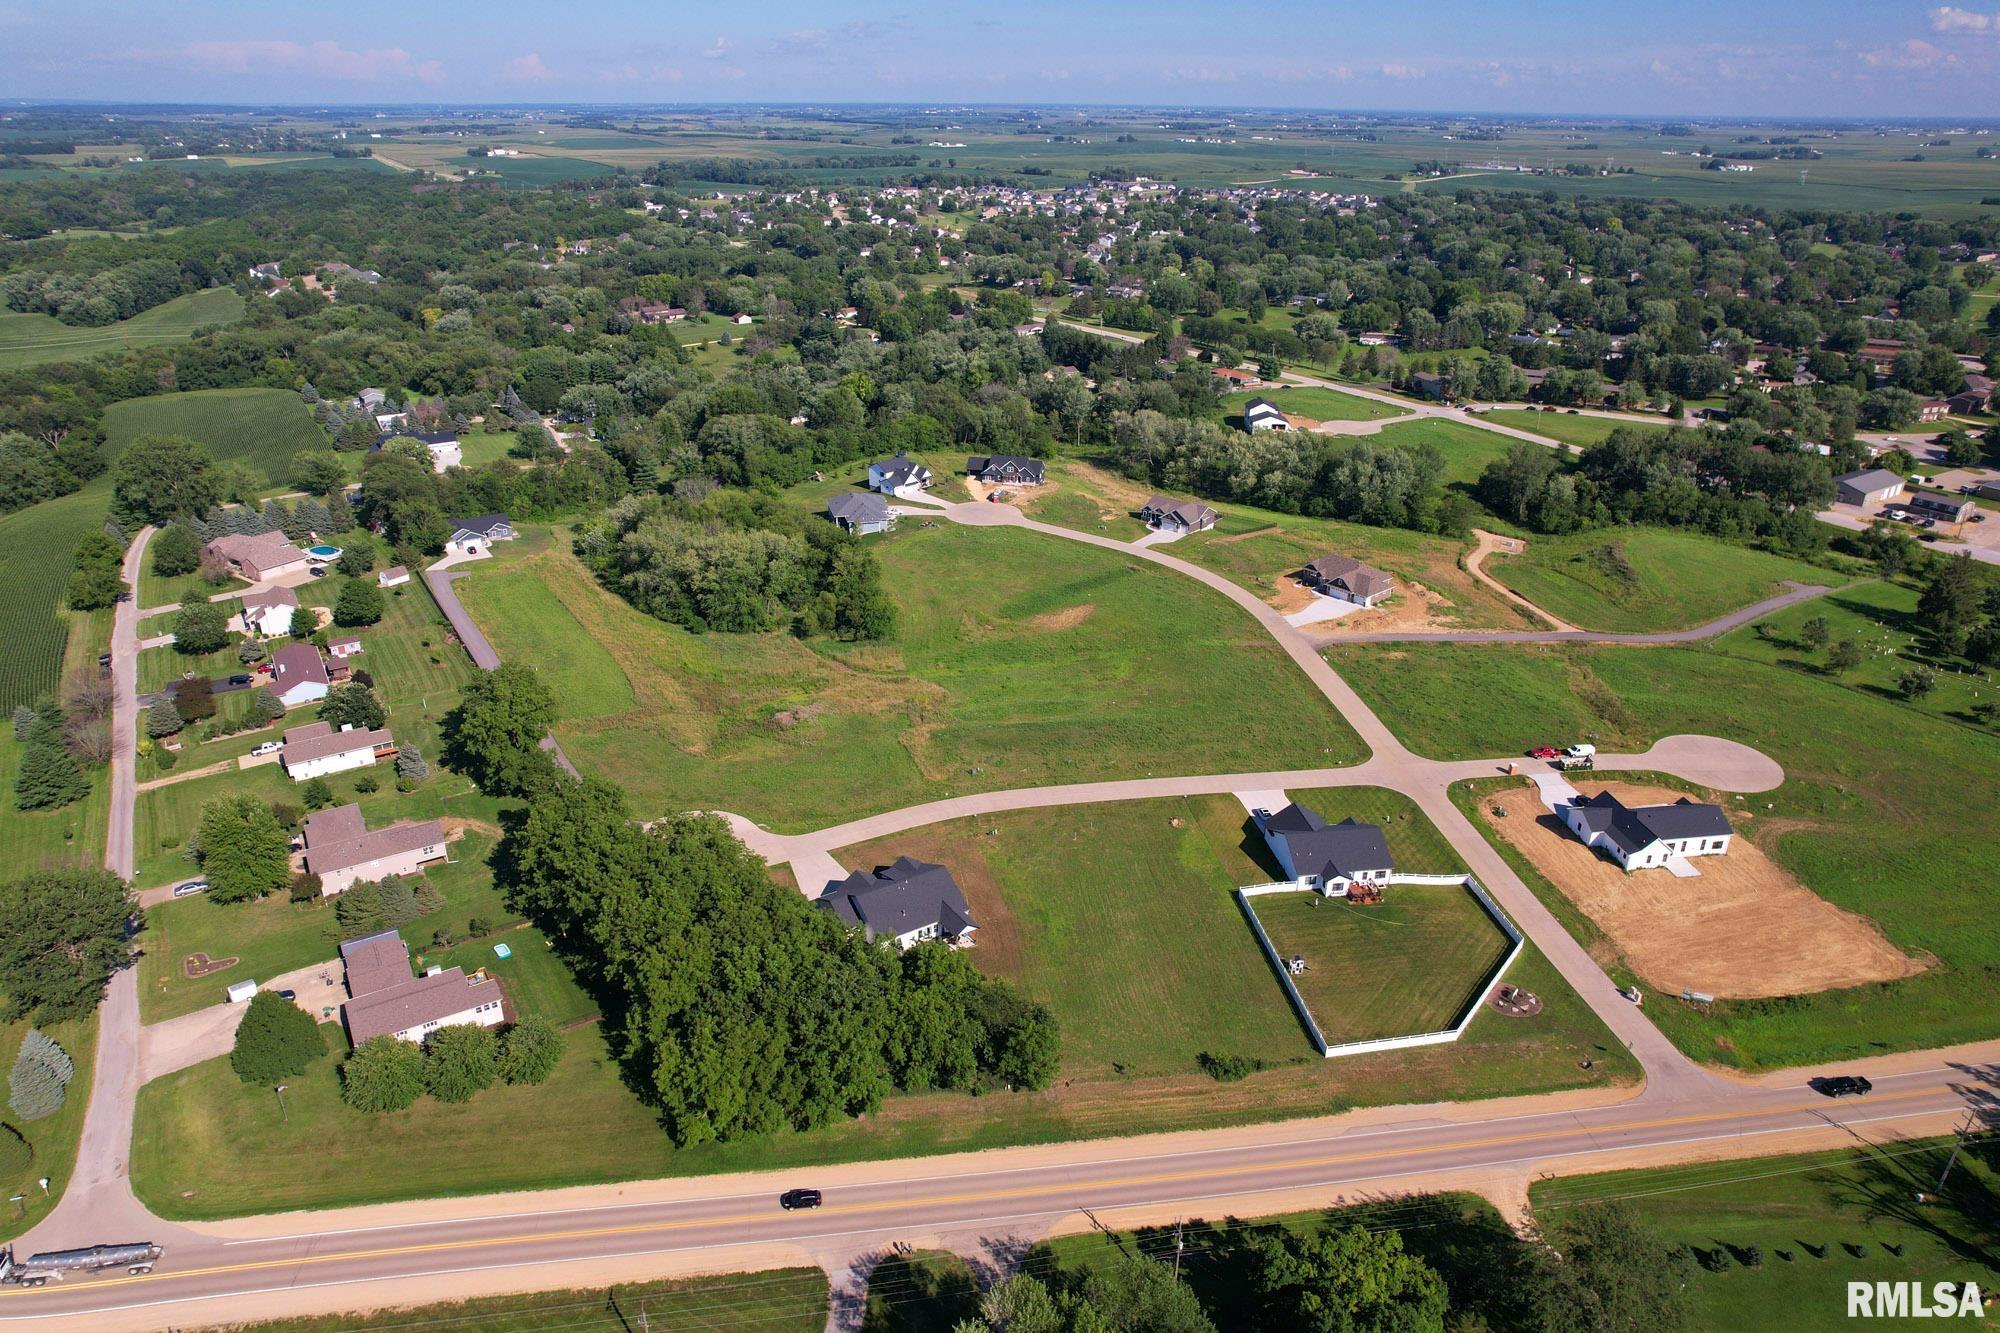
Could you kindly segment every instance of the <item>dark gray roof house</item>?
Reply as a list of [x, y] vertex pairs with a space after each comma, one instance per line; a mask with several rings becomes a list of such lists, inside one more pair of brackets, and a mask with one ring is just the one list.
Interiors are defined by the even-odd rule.
[[1350, 818], [1331, 825], [1316, 812], [1295, 802], [1274, 814], [1264, 813], [1257, 819], [1269, 845], [1294, 878], [1309, 878], [1324, 883], [1347, 880], [1386, 878], [1394, 867], [1382, 828]]
[[1190, 532], [1204, 530], [1214, 525], [1218, 516], [1212, 508], [1198, 501], [1179, 501], [1163, 495], [1156, 495], [1149, 498], [1138, 512], [1141, 520], [1157, 528]]
[[1695, 802], [1684, 797], [1668, 804], [1629, 808], [1607, 789], [1594, 797], [1582, 796], [1563, 809], [1565, 822], [1590, 846], [1602, 846], [1629, 869], [1664, 860], [1666, 854], [1693, 854], [1726, 850], [1733, 828], [1719, 805]]
[[1323, 592], [1370, 606], [1393, 591], [1393, 578], [1385, 572], [1351, 557], [1330, 553], [1314, 560], [1304, 567], [1306, 580]]
[[884, 531], [891, 525], [891, 512], [886, 498], [880, 493], [843, 492], [830, 497], [827, 507], [829, 517], [844, 530], [858, 534]]
[[909, 486], [928, 487], [932, 476], [928, 468], [905, 453], [899, 453], [893, 457], [870, 464], [870, 486], [885, 492], [895, 491]]
[[968, 457], [967, 474], [984, 482], [997, 484], [1040, 485], [1044, 479], [1044, 464], [1042, 460], [1015, 456], [993, 455]]
[[850, 924], [864, 928], [870, 940], [890, 939], [900, 948], [930, 938], [965, 941], [976, 928], [961, 890], [946, 867], [901, 856], [891, 865], [868, 872], [856, 871], [843, 880], [831, 882], [816, 902]]

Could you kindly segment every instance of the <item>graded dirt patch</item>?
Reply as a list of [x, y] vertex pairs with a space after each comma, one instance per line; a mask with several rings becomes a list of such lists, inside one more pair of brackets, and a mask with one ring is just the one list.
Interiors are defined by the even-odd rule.
[[1095, 603], [1081, 603], [1073, 606], [1031, 617], [1023, 623], [1025, 627], [1038, 632], [1069, 629], [1081, 624], [1093, 614], [1096, 609]]
[[[1531, 785], [1482, 800], [1479, 814], [1599, 926], [1628, 963], [1655, 989], [1673, 995], [1685, 988], [1725, 998], [1758, 998], [1807, 993], [1911, 976], [1924, 966], [1895, 947], [1872, 921], [1827, 903], [1772, 860], [1750, 838], [1749, 815], [1726, 806], [1738, 834], [1726, 855], [1690, 858], [1700, 876], [1682, 880], [1664, 869], [1628, 873], [1579, 843], [1538, 798]], [[1577, 785], [1587, 795], [1606, 788], [1629, 805], [1673, 801], [1679, 793], [1660, 788], [1586, 781]]]
[[1399, 580], [1394, 593], [1386, 605], [1310, 626], [1315, 635], [1323, 634], [1328, 640], [1337, 640], [1341, 634], [1395, 632], [1428, 632], [1463, 628], [1449, 599], [1421, 584]]

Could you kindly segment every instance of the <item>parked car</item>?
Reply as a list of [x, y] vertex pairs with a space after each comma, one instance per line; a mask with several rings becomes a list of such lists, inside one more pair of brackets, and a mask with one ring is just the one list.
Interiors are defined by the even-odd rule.
[[251, 756], [260, 756], [277, 752], [283, 749], [284, 743], [280, 740], [271, 740], [259, 744], [250, 751]]
[[250, 684], [252, 680], [252, 676], [247, 673], [232, 674], [229, 678], [229, 684], [236, 686], [246, 686]]
[[1587, 758], [1594, 757], [1597, 748], [1592, 744], [1580, 742], [1568, 747], [1564, 753], [1571, 758]]
[[1561, 752], [1555, 747], [1546, 745], [1538, 745], [1528, 751], [1529, 757], [1542, 760], [1549, 760], [1557, 758]]
[[293, 989], [280, 989], [276, 993], [280, 998], [289, 1001], [296, 1001], [297, 997], [297, 992]]
[[203, 879], [196, 879], [179, 884], [173, 887], [171, 896], [178, 898], [203, 893], [209, 888], [209, 882]]
[[314, 578], [322, 578], [327, 576], [328, 568], [323, 565], [316, 565], [309, 570], [310, 576]]
[[1864, 1076], [1834, 1076], [1814, 1080], [1813, 1086], [1825, 1096], [1836, 1098], [1851, 1096], [1866, 1096], [1872, 1089], [1872, 1082]]
[[816, 1208], [822, 1205], [821, 1190], [800, 1188], [786, 1191], [779, 1198], [780, 1207], [787, 1211]]

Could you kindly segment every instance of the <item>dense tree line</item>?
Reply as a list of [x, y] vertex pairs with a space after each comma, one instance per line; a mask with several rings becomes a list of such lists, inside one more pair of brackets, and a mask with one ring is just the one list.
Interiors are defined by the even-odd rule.
[[742, 632], [789, 628], [806, 636], [830, 634], [852, 639], [879, 639], [894, 632], [895, 610], [882, 587], [878, 563], [864, 544], [819, 517], [773, 499], [720, 491], [696, 503], [660, 496], [630, 497], [577, 537], [577, 553], [613, 588], [647, 613], [691, 629]]
[[600, 780], [562, 783], [535, 801], [504, 847], [515, 901], [620, 1012], [606, 1020], [621, 1055], [678, 1144], [813, 1127], [872, 1110], [891, 1089], [969, 1089], [991, 1082], [1023, 1089], [1047, 1086], [1059, 1056], [1054, 1018], [1006, 983], [982, 976], [962, 954], [934, 941], [899, 954], [868, 941], [792, 889], [772, 884], [763, 865], [713, 816], [674, 816], [638, 827], [619, 789]]

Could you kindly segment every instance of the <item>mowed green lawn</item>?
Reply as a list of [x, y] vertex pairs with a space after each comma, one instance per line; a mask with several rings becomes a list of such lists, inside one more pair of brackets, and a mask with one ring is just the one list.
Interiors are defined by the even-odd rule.
[[1406, 446], [1429, 445], [1437, 449], [1446, 461], [1443, 479], [1446, 485], [1469, 489], [1489, 464], [1506, 456], [1520, 441], [1464, 422], [1433, 418], [1388, 424], [1374, 439], [1380, 444]]
[[[1950, 1141], [1892, 1141], [1882, 1146], [1813, 1154], [1540, 1180], [1531, 1185], [1529, 1199], [1536, 1216], [1556, 1221], [1565, 1209], [1603, 1199], [1620, 1199], [1670, 1244], [1726, 1254], [1722, 1272], [1696, 1266], [1689, 1281], [1694, 1328], [1779, 1331], [1837, 1325], [1846, 1318], [1848, 1282], [1921, 1282], [1928, 1297], [1935, 1282], [1976, 1282], [1983, 1294], [2000, 1287], [2000, 1263], [1992, 1244], [1992, 1222], [2000, 1191], [1991, 1145], [1960, 1154], [1942, 1195], [1936, 1189], [1950, 1152]], [[1922, 1327], [1933, 1320], [1873, 1321], [1894, 1327]], [[1750, 1268], [1744, 1261], [1752, 1247], [1762, 1251], [1762, 1264]]]
[[1838, 573], [1804, 562], [1693, 533], [1673, 529], [1626, 526], [1561, 537], [1533, 536], [1522, 555], [1494, 554], [1484, 568], [1500, 582], [1547, 611], [1579, 627], [1614, 632], [1650, 632], [1698, 626], [1781, 592], [1785, 580], [1824, 585], [1841, 581]]
[[1251, 400], [1260, 398], [1271, 403], [1285, 413], [1320, 421], [1335, 420], [1368, 421], [1407, 415], [1407, 409], [1332, 389], [1316, 386], [1280, 386], [1253, 392], [1241, 392], [1224, 395], [1220, 405], [1220, 419], [1240, 426], [1243, 411]]
[[15, 807], [14, 790], [25, 745], [14, 740], [11, 727], [0, 734], [0, 866], [0, 882], [34, 870], [101, 866], [104, 858], [104, 831], [110, 803], [108, 767], [85, 770], [92, 783], [90, 795], [78, 802], [55, 810], [23, 811]]
[[1329, 1045], [1446, 1030], [1479, 999], [1489, 978], [1510, 947], [1510, 941], [1467, 889], [1459, 886], [1405, 885], [1388, 887], [1379, 906], [1355, 906], [1307, 892], [1256, 896], [1250, 903], [1282, 960], [1302, 956], [1307, 970], [1291, 978]]
[[1620, 428], [1663, 430], [1669, 428], [1665, 418], [1634, 415], [1625, 419], [1552, 411], [1506, 408], [1480, 413], [1482, 419], [1546, 437], [1564, 444], [1585, 447], [1602, 442]]
[[105, 352], [184, 341], [200, 328], [230, 324], [243, 317], [244, 299], [232, 289], [218, 288], [182, 295], [126, 320], [99, 327], [71, 326], [46, 315], [8, 311], [0, 312], [0, 369], [20, 368], [52, 362], [76, 360]]
[[[221, 905], [200, 895], [157, 904], [147, 910], [147, 926], [141, 937], [140, 980], [142, 1016], [146, 1022], [159, 1022], [223, 1002], [227, 986], [247, 978], [267, 982], [276, 976], [318, 963], [332, 965], [342, 935], [331, 898], [307, 905], [292, 904], [281, 894], [257, 902]], [[492, 833], [475, 832], [450, 843], [450, 863], [426, 868], [425, 877], [445, 896], [446, 906], [403, 927], [404, 938], [419, 948], [442, 927], [462, 937], [475, 916], [495, 927], [518, 922], [494, 887], [489, 860], [497, 840]], [[379, 800], [367, 814], [372, 827], [418, 816]], [[213, 962], [235, 958], [235, 964], [191, 978], [186, 969], [187, 959], [198, 952]]]
[[[9, 1110], [7, 1120], [28, 1144], [33, 1156], [25, 1169], [13, 1178], [0, 1171], [0, 1201], [20, 1195], [23, 1202], [0, 1211], [0, 1243], [27, 1233], [53, 1210], [70, 1181], [92, 1082], [97, 1025], [94, 1016], [86, 1020], [50, 1024], [43, 1030], [71, 1058], [73, 1073], [62, 1108], [53, 1115], [34, 1121], [23, 1120]], [[0, 1024], [0, 1066], [11, 1070], [27, 1032], [36, 1025], [27, 1019]], [[50, 1187], [46, 1194], [37, 1182], [46, 1176]]]
[[[1784, 830], [1759, 845], [1824, 899], [1875, 921], [1896, 946], [1936, 963], [1918, 976], [1891, 983], [1768, 1001], [1724, 1001], [1705, 1016], [1672, 1002], [1647, 1011], [1683, 1048], [1700, 1058], [1754, 1069], [1987, 1039], [2000, 1034], [2000, 1012], [1990, 1002], [2000, 962], [1983, 842], [1966, 834], [1966, 813], [2000, 805], [2000, 737], [1870, 692], [1716, 648], [1593, 649], [1411, 644], [1388, 649], [1342, 648], [1329, 653], [1332, 662], [1414, 750], [1441, 759], [1518, 752], [1531, 743], [1583, 739], [1609, 749], [1642, 749], [1660, 736], [1711, 733], [1754, 746], [1784, 766], [1784, 785], [1753, 798], [1756, 817]], [[1562, 900], [1522, 859], [1509, 856], [1516, 869], [1553, 904]]]
[[[569, 755], [585, 771], [617, 776], [642, 812], [691, 808], [730, 809], [776, 828], [803, 829], [964, 791], [1175, 772], [1319, 766], [1358, 759], [1359, 741], [1248, 615], [1219, 596], [1136, 559], [1024, 532], [907, 525], [871, 542], [901, 616], [895, 639], [883, 644], [803, 643], [788, 635], [692, 635], [642, 615], [603, 589], [562, 548], [508, 552], [458, 585], [504, 658], [544, 664], [559, 697], [588, 701], [557, 727]], [[1195, 748], [1165, 742], [1192, 726], [1203, 734]], [[575, 649], [579, 625], [604, 652]], [[622, 711], [616, 676], [623, 675], [634, 705]]]
[[207, 444], [219, 462], [241, 464], [276, 488], [290, 485], [294, 457], [300, 449], [325, 447], [325, 435], [296, 393], [283, 389], [239, 388], [176, 393], [122, 401], [106, 409], [104, 420], [107, 456], [116, 456], [133, 438], [148, 434], [186, 435]]

